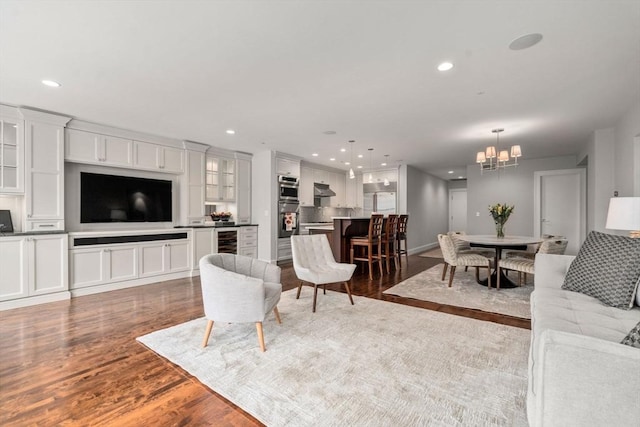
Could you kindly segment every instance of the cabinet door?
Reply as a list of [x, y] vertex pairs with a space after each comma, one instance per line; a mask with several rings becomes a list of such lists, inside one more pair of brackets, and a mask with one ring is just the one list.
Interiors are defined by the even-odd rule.
[[314, 169], [306, 167], [300, 167], [299, 194], [300, 206], [313, 206], [314, 202], [314, 189], [313, 185], [314, 181]]
[[330, 173], [329, 172], [325, 170], [315, 169], [313, 172], [314, 182], [316, 183], [329, 184], [329, 177]]
[[0, 241], [0, 300], [9, 300], [28, 296], [27, 256], [26, 249], [26, 238], [22, 237], [2, 237]]
[[65, 160], [86, 163], [97, 163], [101, 162], [102, 151], [101, 143], [102, 139], [102, 135], [92, 133], [73, 129], [67, 129], [65, 132]]
[[166, 269], [165, 266], [165, 258], [164, 254], [165, 248], [165, 243], [156, 243], [152, 244], [139, 246], [139, 265], [140, 277], [144, 277], [156, 275], [164, 273]]
[[342, 207], [346, 206], [346, 175], [338, 173], [331, 173], [329, 178], [330, 182], [330, 188], [337, 194], [331, 198], [331, 206], [338, 207]]
[[107, 280], [106, 267], [107, 260], [106, 253], [104, 248], [85, 248], [81, 249], [72, 249], [70, 252], [70, 289], [77, 289], [91, 286], [103, 283]]
[[251, 222], [251, 161], [244, 159], [237, 159], [236, 180], [236, 205], [237, 209], [235, 221], [239, 224], [247, 224]]
[[107, 280], [113, 282], [134, 279], [138, 277], [138, 251], [136, 246], [127, 246], [119, 247], [114, 246], [114, 247], [104, 250], [108, 256], [108, 260], [107, 264], [108, 268]]
[[220, 158], [220, 176], [221, 192], [220, 196], [221, 200], [228, 201], [234, 201], [236, 194], [235, 195], [236, 179], [235, 173], [236, 167], [236, 159], [228, 159]]
[[30, 291], [30, 295], [39, 295], [68, 290], [68, 240], [67, 235], [47, 235], [45, 236], [30, 237], [29, 242], [32, 247], [29, 272]]
[[165, 244], [165, 254], [166, 260], [165, 264], [167, 268], [166, 272], [172, 272], [183, 271], [191, 268], [190, 255], [190, 246], [188, 241], [172, 241]]
[[194, 229], [193, 234], [194, 253], [193, 266], [194, 268], [198, 268], [199, 264], [199, 261], [203, 256], [215, 253], [215, 249], [214, 240], [215, 233], [213, 228], [208, 229]]
[[215, 157], [207, 156], [206, 159], [205, 175], [206, 183], [206, 189], [205, 200], [209, 202], [215, 202], [220, 200], [219, 163], [220, 159]]
[[0, 193], [20, 193], [24, 191], [24, 186], [23, 182], [24, 174], [24, 154], [23, 121], [16, 118], [12, 118], [0, 116]]
[[159, 166], [163, 172], [174, 173], [178, 174], [183, 173], [184, 169], [184, 150], [176, 149], [168, 147], [161, 147], [162, 153], [162, 161]]
[[278, 175], [289, 175], [297, 177], [301, 176], [300, 175], [300, 163], [297, 161], [281, 158], [276, 158], [276, 171]]
[[102, 155], [101, 163], [117, 166], [130, 166], [133, 164], [132, 160], [133, 144], [132, 140], [109, 136], [105, 136], [103, 140]]
[[134, 162], [135, 166], [140, 168], [158, 170], [159, 168], [159, 153], [158, 148], [161, 148], [154, 144], [147, 143], [138, 141], [134, 141]]

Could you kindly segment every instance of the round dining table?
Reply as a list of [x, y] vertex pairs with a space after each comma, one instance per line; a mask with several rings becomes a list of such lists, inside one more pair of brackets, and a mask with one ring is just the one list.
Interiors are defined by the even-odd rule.
[[[491, 277], [494, 287], [497, 282], [497, 267], [502, 256], [502, 249], [519, 249], [523, 250], [527, 248], [527, 245], [541, 243], [543, 239], [530, 236], [507, 236], [498, 238], [494, 235], [469, 235], [461, 234], [456, 237], [462, 240], [469, 242], [472, 247], [476, 247], [491, 248], [495, 250], [494, 263], [494, 270]], [[516, 288], [518, 285], [512, 281], [501, 271], [500, 284], [500, 288]], [[487, 286], [488, 279], [478, 280], [479, 284]]]

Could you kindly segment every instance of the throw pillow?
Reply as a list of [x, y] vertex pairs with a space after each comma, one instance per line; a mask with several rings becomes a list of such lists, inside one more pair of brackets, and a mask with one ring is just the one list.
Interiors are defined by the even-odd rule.
[[621, 344], [628, 345], [633, 347], [640, 348], [640, 322], [638, 322], [638, 323], [621, 342]]
[[588, 236], [580, 249], [578, 254], [571, 264], [565, 278], [562, 289], [582, 293], [593, 297], [610, 306], [628, 310], [632, 307], [640, 278], [640, 240], [624, 236], [613, 235], [592, 231]]

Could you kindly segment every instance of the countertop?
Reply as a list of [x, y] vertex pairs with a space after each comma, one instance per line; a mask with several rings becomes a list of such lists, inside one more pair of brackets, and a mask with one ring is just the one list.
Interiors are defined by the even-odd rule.
[[231, 225], [223, 224], [206, 224], [202, 225], [194, 225], [178, 226], [174, 226], [174, 228], [235, 228], [239, 227], [258, 226], [258, 224], [235, 224]]
[[333, 225], [319, 225], [315, 226], [307, 226], [306, 228], [309, 230], [322, 230], [333, 231], [334, 229]]
[[67, 234], [67, 231], [61, 230], [52, 230], [50, 231], [36, 231], [20, 232], [4, 233], [0, 233], [0, 237], [26, 236], [35, 235], [42, 235], [63, 234]]

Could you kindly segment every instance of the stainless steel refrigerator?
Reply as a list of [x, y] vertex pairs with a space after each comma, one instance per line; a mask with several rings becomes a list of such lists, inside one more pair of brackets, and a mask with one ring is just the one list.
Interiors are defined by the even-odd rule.
[[363, 183], [363, 215], [368, 216], [374, 212], [384, 214], [396, 214], [397, 194], [397, 182], [389, 182], [389, 185], [385, 185], [382, 181], [377, 183]]

